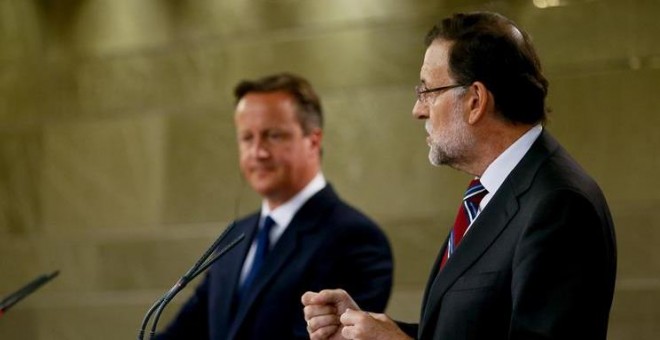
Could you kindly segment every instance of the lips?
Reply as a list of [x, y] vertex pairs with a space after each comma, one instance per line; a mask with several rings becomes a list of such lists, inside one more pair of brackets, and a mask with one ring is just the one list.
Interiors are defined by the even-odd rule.
[[249, 168], [250, 173], [257, 175], [263, 175], [271, 173], [275, 171], [276, 167], [274, 166], [253, 166]]
[[273, 171], [273, 169], [268, 167], [254, 167], [250, 169], [251, 172], [256, 173], [264, 173]]

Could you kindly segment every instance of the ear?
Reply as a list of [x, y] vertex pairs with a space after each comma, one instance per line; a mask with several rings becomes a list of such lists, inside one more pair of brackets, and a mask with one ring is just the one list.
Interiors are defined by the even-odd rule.
[[468, 124], [473, 125], [483, 118], [489, 110], [493, 103], [492, 93], [490, 92], [482, 82], [476, 81], [469, 86], [467, 97], [468, 101], [467, 103], [469, 111]]
[[311, 147], [314, 149], [320, 150], [321, 148], [323, 135], [323, 131], [319, 128], [314, 128], [308, 133], [307, 138], [310, 142]]

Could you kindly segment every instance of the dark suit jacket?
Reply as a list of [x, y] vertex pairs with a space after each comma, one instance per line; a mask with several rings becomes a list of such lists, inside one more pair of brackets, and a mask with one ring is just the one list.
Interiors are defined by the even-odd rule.
[[543, 132], [522, 160], [510, 174], [471, 227], [460, 245], [440, 272], [439, 265], [446, 246], [442, 248], [430, 276], [424, 297], [419, 330], [413, 325], [400, 325], [411, 335], [423, 339], [461, 340], [536, 339], [605, 339], [615, 280], [616, 264], [616, 252], [614, 231], [608, 207], [599, 187], [548, 133]]
[[297, 213], [284, 233], [269, 254], [260, 274], [254, 281], [246, 298], [239, 303], [235, 302], [236, 289], [245, 257], [258, 227], [259, 213], [251, 215], [239, 221], [225, 239], [225, 245], [244, 232], [247, 239], [231, 250], [211, 267], [205, 279], [182, 309], [174, 321], [158, 339], [211, 339], [215, 340], [246, 339], [262, 340], [267, 339], [308, 339], [301, 300], [304, 291], [317, 291], [328, 288], [343, 288], [349, 292], [360, 306], [378, 311], [384, 311], [391, 290], [393, 266], [390, 247], [384, 234], [371, 220], [339, 199], [331, 187], [329, 184], [305, 203]]

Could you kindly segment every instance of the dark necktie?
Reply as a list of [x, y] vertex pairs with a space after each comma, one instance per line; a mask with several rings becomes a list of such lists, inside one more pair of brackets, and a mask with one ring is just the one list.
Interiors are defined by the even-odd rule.
[[255, 255], [250, 269], [243, 283], [240, 288], [240, 299], [243, 300], [264, 263], [270, 247], [270, 233], [272, 229], [276, 224], [274, 220], [270, 216], [266, 216], [262, 226], [257, 233], [256, 242], [257, 242]]
[[453, 228], [450, 234], [446, 251], [443, 256], [440, 268], [443, 268], [447, 260], [456, 250], [471, 223], [475, 220], [479, 211], [479, 205], [481, 201], [488, 192], [483, 186], [478, 179], [474, 178], [471, 182], [464, 195], [463, 201], [457, 214]]

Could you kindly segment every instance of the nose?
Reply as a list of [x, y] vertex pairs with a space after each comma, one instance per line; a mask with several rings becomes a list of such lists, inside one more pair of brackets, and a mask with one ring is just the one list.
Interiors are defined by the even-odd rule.
[[428, 110], [428, 106], [423, 103], [419, 100], [416, 100], [412, 110], [412, 114], [414, 118], [422, 120], [424, 119], [428, 119], [429, 117]]
[[264, 159], [269, 157], [270, 156], [270, 152], [268, 147], [266, 141], [260, 138], [258, 138], [254, 140], [254, 142], [249, 146], [248, 151], [249, 155], [257, 159]]

